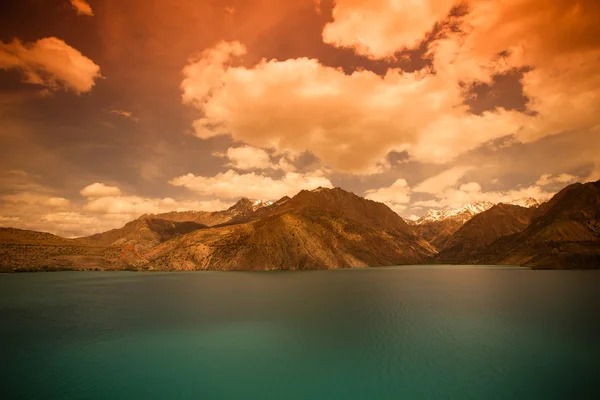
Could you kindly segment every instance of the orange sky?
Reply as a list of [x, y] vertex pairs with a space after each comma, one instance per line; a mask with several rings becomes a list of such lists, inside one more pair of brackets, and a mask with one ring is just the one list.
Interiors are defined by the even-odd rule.
[[47, 2], [30, 0], [0, 4], [0, 224], [76, 236], [116, 227], [143, 213], [190, 209], [212, 210], [227, 207], [242, 196], [271, 200], [318, 186], [338, 186], [387, 204], [406, 218], [422, 215], [428, 208], [456, 207], [475, 200], [504, 201], [526, 196], [545, 198], [570, 182], [600, 179], [600, 3], [595, 0], [492, 0], [460, 1], [446, 0], [229, 1], [163, 0], [97, 1], [70, 0]]

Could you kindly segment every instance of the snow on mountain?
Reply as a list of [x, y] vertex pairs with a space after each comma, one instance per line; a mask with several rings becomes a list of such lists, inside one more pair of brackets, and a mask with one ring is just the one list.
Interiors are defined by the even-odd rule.
[[[489, 209], [495, 205], [493, 202], [481, 201], [479, 202], [469, 203], [458, 209], [450, 210], [439, 210], [431, 209], [424, 214], [421, 218], [416, 221], [416, 225], [420, 225], [426, 223], [442, 221], [450, 219], [464, 223], [476, 215]], [[538, 207], [542, 202], [536, 199], [526, 197], [507, 202], [505, 204], [515, 205], [527, 208]]]
[[475, 215], [487, 210], [491, 208], [494, 204], [490, 202], [482, 201], [467, 204], [459, 209], [451, 210], [430, 210], [422, 217], [417, 222], [417, 224], [421, 224], [431, 222], [441, 221], [449, 219], [456, 220], [463, 222], [467, 221]]
[[542, 202], [536, 199], [529, 197], [525, 197], [523, 198], [517, 199], [510, 202], [504, 204], [506, 204], [515, 205], [527, 208], [536, 207], [537, 207], [542, 204]]
[[267, 207], [273, 204], [273, 202], [269, 201], [262, 200], [258, 199], [259, 200], [255, 200], [252, 204], [252, 208], [254, 212], [255, 211], [261, 208], [266, 207]]

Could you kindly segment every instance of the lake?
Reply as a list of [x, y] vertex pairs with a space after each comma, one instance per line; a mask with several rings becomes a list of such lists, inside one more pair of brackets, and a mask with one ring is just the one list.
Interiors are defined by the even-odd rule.
[[1, 399], [575, 399], [600, 398], [600, 271], [536, 271], [513, 268], [436, 266], [288, 272], [209, 272], [175, 273], [71, 272], [0, 275]]

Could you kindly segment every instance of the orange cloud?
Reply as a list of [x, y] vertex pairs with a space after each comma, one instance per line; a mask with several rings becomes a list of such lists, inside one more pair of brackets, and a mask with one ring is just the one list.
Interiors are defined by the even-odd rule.
[[95, 80], [101, 77], [99, 66], [63, 41], [54, 37], [39, 39], [36, 43], [24, 44], [17, 39], [7, 44], [0, 42], [0, 70], [16, 69], [22, 72], [24, 82], [43, 86], [51, 90], [55, 90], [61, 87], [79, 93], [89, 92], [95, 84]]
[[213, 155], [220, 157], [224, 157], [230, 160], [230, 162], [227, 166], [240, 170], [255, 170], [280, 169], [286, 172], [291, 172], [295, 170], [294, 165], [289, 162], [285, 157], [281, 157], [278, 163], [273, 162], [269, 153], [263, 149], [257, 148], [250, 146], [242, 146], [229, 148], [225, 154], [216, 153]]
[[105, 185], [104, 183], [97, 182], [87, 186], [80, 191], [81, 195], [88, 198], [96, 198], [114, 196], [118, 196], [122, 193], [119, 188]]
[[229, 199], [240, 197], [247, 197], [268, 200], [276, 200], [287, 195], [292, 196], [303, 190], [310, 190], [320, 187], [332, 187], [331, 182], [325, 177], [321, 171], [314, 171], [310, 173], [302, 174], [294, 172], [287, 172], [282, 178], [277, 179], [254, 173], [240, 174], [232, 170], [211, 177], [196, 176], [191, 173], [172, 179], [169, 183], [175, 186], [185, 187], [202, 195], [212, 196]]
[[496, 73], [516, 68], [529, 68], [522, 80], [524, 95], [530, 99], [528, 106], [530, 112], [535, 115], [525, 121], [518, 137], [524, 141], [533, 141], [547, 135], [576, 130], [589, 130], [591, 135], [600, 133], [600, 123], [596, 110], [600, 109], [600, 23], [600, 3], [594, 0], [559, 0], [550, 2], [542, 0], [484, 0], [469, 2], [469, 13], [462, 19], [462, 34], [449, 34], [445, 42], [455, 49], [454, 54], [442, 53], [439, 48], [433, 48], [438, 62], [435, 67], [444, 70], [450, 64], [454, 70], [462, 69], [456, 80], [471, 81], [473, 77], [484, 81]]
[[[185, 211], [192, 210], [213, 211], [226, 209], [231, 206], [232, 202], [217, 200], [177, 200], [170, 198], [153, 198], [130, 195], [124, 195], [118, 187], [108, 186], [97, 182], [83, 188], [80, 193], [87, 198], [83, 205], [73, 204], [67, 199], [60, 197], [54, 197], [32, 187], [7, 195], [0, 196], [0, 226], [49, 232], [68, 237], [83, 236], [101, 232], [119, 227], [145, 213], [160, 213], [172, 211]], [[13, 189], [20, 189], [16, 185]]]
[[92, 16], [94, 15], [91, 7], [87, 1], [83, 0], [70, 0], [72, 7], [77, 10], [77, 14], [83, 15]]
[[434, 27], [436, 23], [446, 18], [457, 1], [453, 0], [337, 0], [333, 13], [333, 21], [327, 24], [323, 31], [323, 38], [324, 42], [340, 47], [353, 48], [356, 53], [372, 58], [384, 58], [393, 57], [396, 52], [406, 48], [416, 47]]
[[132, 112], [124, 110], [116, 109], [114, 109], [110, 111], [110, 112], [116, 115], [133, 120], [134, 121], [138, 121], [138, 118], [134, 116]]
[[252, 68], [228, 66], [236, 57], [245, 53], [245, 48], [238, 42], [222, 43], [191, 60], [185, 68], [182, 85], [184, 102], [196, 105], [205, 115], [194, 123], [196, 135], [202, 138], [227, 135], [256, 147], [281, 149], [294, 152], [311, 151], [328, 167], [344, 172], [369, 173], [380, 170], [386, 156], [391, 150], [407, 151], [418, 161], [444, 162], [489, 140], [515, 133], [520, 127], [525, 116], [519, 113], [502, 110], [476, 115], [471, 114], [463, 101], [463, 89], [446, 74], [430, 74], [426, 72], [407, 73], [393, 68], [383, 77], [366, 70], [347, 75], [341, 70], [321, 65], [317, 60], [304, 58], [283, 61], [265, 60]]
[[393, 210], [399, 213], [407, 208], [407, 205], [410, 201], [410, 188], [404, 179], [398, 179], [390, 186], [366, 191], [365, 198], [375, 201], [381, 202], [389, 206]]
[[[444, 163], [491, 140], [513, 134], [515, 142], [532, 142], [549, 135], [580, 130], [600, 134], [600, 123], [596, 110], [600, 109], [600, 9], [597, 1], [487, 0], [465, 2], [445, 0], [401, 1], [383, 0], [370, 1], [341, 0], [336, 3], [333, 21], [323, 29], [323, 39], [333, 45], [352, 48], [358, 53], [373, 58], [385, 58], [406, 47], [414, 46], [455, 7], [466, 3], [465, 15], [452, 17], [453, 25], [440, 25], [441, 32], [429, 45], [428, 54], [434, 69], [411, 73], [392, 68], [382, 77], [364, 70], [348, 75], [338, 69], [328, 67], [313, 59], [264, 60], [251, 68], [231, 66], [247, 51], [240, 42], [223, 42], [192, 59], [184, 69], [183, 100], [201, 109], [204, 116], [194, 123], [196, 134], [203, 139], [224, 134], [256, 147], [297, 152], [308, 150], [320, 159], [324, 165], [338, 171], [367, 174], [381, 171], [380, 165], [390, 151], [407, 151], [413, 161]], [[491, 81], [494, 76], [516, 69], [525, 71], [522, 80], [523, 92], [528, 100], [528, 113], [499, 109], [474, 116], [463, 102], [471, 84]]]

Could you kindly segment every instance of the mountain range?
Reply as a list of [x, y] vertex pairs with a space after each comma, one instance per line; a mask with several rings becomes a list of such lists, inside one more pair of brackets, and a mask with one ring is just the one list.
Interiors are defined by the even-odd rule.
[[368, 200], [338, 188], [318, 188], [311, 191], [303, 190], [293, 197], [285, 197], [273, 203], [242, 199], [229, 209], [215, 212], [193, 211], [143, 215], [121, 228], [82, 238], [68, 239], [45, 233], [0, 227], [0, 272], [73, 269], [128, 270], [264, 270], [317, 269], [435, 263], [456, 264], [501, 264], [522, 265], [534, 268], [597, 268], [600, 264], [600, 182], [570, 185], [547, 202], [541, 203], [534, 199], [521, 199], [511, 204], [473, 203], [454, 211], [430, 211], [416, 222], [408, 223], [384, 204]]

